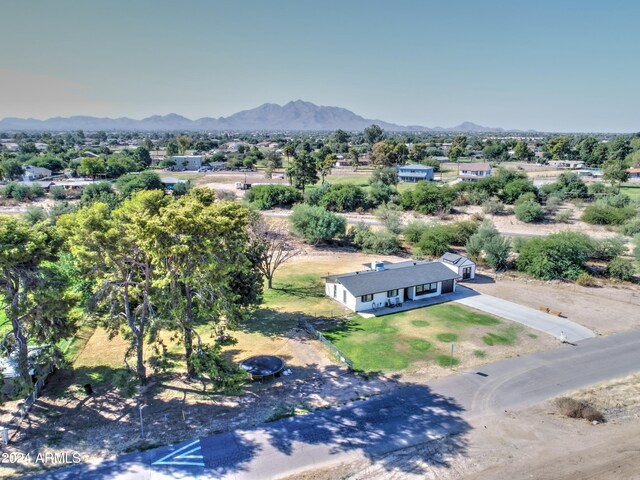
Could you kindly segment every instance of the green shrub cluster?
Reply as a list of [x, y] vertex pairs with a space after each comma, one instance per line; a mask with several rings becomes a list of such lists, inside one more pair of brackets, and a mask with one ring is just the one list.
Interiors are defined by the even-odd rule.
[[248, 190], [245, 195], [246, 200], [250, 202], [257, 208], [262, 210], [271, 209], [277, 207], [285, 208], [301, 201], [302, 197], [299, 191], [293, 187], [285, 185], [257, 185]]

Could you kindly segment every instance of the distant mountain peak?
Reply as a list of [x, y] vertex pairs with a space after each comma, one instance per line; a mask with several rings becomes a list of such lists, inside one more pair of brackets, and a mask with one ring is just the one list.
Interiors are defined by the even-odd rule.
[[40, 130], [61, 131], [82, 129], [87, 131], [104, 130], [178, 131], [214, 131], [218, 130], [245, 131], [275, 130], [286, 131], [333, 131], [339, 129], [350, 131], [360, 131], [374, 123], [388, 131], [439, 131], [462, 132], [494, 132], [503, 130], [483, 127], [472, 122], [464, 122], [453, 128], [431, 128], [420, 126], [405, 126], [374, 119], [366, 119], [345, 108], [332, 106], [320, 106], [297, 98], [283, 105], [272, 103], [265, 103], [255, 108], [241, 111], [226, 117], [213, 118], [205, 117], [195, 120], [189, 119], [176, 113], [170, 113], [166, 115], [154, 115], [138, 120], [127, 118], [101, 118], [88, 116], [54, 117], [47, 120], [8, 118], [0, 120], [0, 130], [16, 131], [25, 130]]

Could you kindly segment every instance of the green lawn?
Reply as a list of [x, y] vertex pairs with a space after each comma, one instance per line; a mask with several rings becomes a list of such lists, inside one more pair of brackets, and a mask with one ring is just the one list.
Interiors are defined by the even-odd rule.
[[640, 184], [626, 184], [621, 187], [620, 191], [625, 194], [629, 196], [632, 200], [639, 199], [640, 199]]
[[454, 365], [461, 363], [465, 357], [484, 358], [485, 352], [478, 354], [479, 348], [490, 348], [494, 345], [513, 345], [517, 340], [522, 327], [515, 325], [507, 325], [500, 319], [491, 315], [481, 313], [457, 304], [440, 304], [423, 308], [380, 317], [366, 318], [355, 316], [339, 328], [326, 332], [325, 336], [329, 339], [352, 360], [356, 369], [369, 372], [374, 371], [390, 372], [406, 369], [417, 363], [435, 363], [444, 367], [449, 367], [451, 342], [455, 345]]

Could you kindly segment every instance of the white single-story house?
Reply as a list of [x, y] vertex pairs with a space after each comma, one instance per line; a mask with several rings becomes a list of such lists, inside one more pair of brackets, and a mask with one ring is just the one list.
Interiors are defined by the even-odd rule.
[[23, 165], [24, 173], [21, 180], [26, 181], [32, 181], [37, 180], [48, 177], [52, 176], [52, 171], [46, 168], [33, 166], [31, 165], [25, 164]]
[[429, 166], [414, 164], [409, 165], [397, 166], [399, 182], [409, 182], [414, 183], [420, 181], [429, 181], [434, 179], [434, 171], [433, 167]]
[[467, 257], [447, 252], [438, 260], [460, 276], [462, 281], [467, 280], [471, 280], [475, 278], [476, 264]]
[[359, 312], [428, 298], [454, 292], [460, 275], [440, 262], [414, 261], [405, 261], [396, 263], [377, 261], [368, 266], [367, 270], [335, 275], [325, 276], [325, 294], [355, 312]]
[[636, 167], [637, 168], [630, 168], [626, 169], [626, 173], [627, 172], [629, 176], [628, 181], [634, 183], [640, 183], [640, 168]]
[[172, 156], [171, 159], [175, 162], [175, 166], [171, 168], [175, 171], [183, 171], [185, 170], [196, 171], [202, 167], [203, 156], [189, 155], [185, 155], [183, 156]]
[[463, 181], [475, 181], [487, 177], [491, 176], [491, 165], [488, 163], [465, 163], [459, 165], [460, 171], [459, 178]]

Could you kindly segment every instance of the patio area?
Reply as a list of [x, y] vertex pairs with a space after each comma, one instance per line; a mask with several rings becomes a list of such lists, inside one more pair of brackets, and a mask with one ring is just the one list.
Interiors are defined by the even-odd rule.
[[391, 307], [382, 307], [358, 312], [362, 317], [366, 318], [377, 317], [400, 312], [421, 308], [427, 306], [458, 300], [479, 295], [481, 294], [469, 288], [458, 285], [455, 292], [444, 294], [434, 297], [427, 298], [419, 300], [412, 300], [403, 302], [402, 304]]

